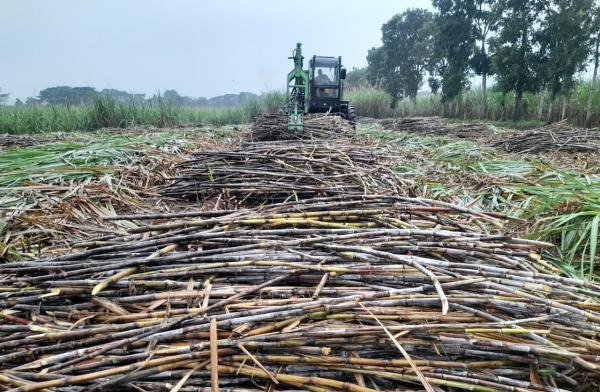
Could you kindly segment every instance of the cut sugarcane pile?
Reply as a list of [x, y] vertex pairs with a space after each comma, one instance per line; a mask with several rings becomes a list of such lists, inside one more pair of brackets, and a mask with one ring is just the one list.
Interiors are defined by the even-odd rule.
[[540, 153], [556, 151], [581, 152], [600, 152], [600, 129], [588, 129], [578, 128], [568, 124], [567, 119], [563, 121], [544, 126], [533, 130], [513, 133], [508, 137], [496, 143], [494, 146], [502, 148], [507, 152], [520, 153]]
[[164, 196], [192, 199], [202, 199], [219, 198], [229, 205], [255, 206], [267, 202], [278, 202], [290, 199], [306, 199], [312, 197], [390, 192], [397, 194], [402, 193], [400, 180], [388, 166], [384, 164], [388, 159], [383, 151], [374, 147], [341, 141], [315, 141], [311, 143], [290, 140], [286, 141], [249, 143], [232, 150], [201, 152], [195, 153], [191, 159], [179, 165], [178, 176], [160, 191]]
[[351, 138], [355, 133], [355, 124], [336, 114], [306, 114], [304, 117], [304, 131], [293, 131], [288, 129], [288, 117], [285, 115], [269, 114], [271, 115], [260, 115], [254, 121], [251, 128], [251, 140], [256, 141], [297, 140], [328, 139]]
[[35, 145], [49, 143], [60, 140], [61, 138], [57, 136], [35, 136], [35, 137], [28, 135], [2, 134], [0, 134], [0, 149], [7, 148], [19, 148], [35, 146]]
[[492, 129], [487, 125], [482, 123], [446, 123], [439, 117], [404, 117], [382, 120], [380, 122], [383, 127], [397, 131], [413, 133], [418, 133], [423, 135], [438, 136], [452, 136], [460, 138], [471, 138], [475, 137], [488, 136], [493, 133]]
[[228, 212], [224, 210], [201, 219], [162, 216], [163, 220], [81, 245], [87, 249], [50, 259], [4, 264], [1, 271], [0, 303], [4, 320], [0, 327], [0, 385], [20, 391], [52, 390], [73, 392], [86, 390], [197, 391], [218, 384], [225, 390], [402, 391], [532, 391], [597, 390], [600, 376], [600, 324], [599, 285], [559, 276], [538, 254], [548, 244], [490, 234], [484, 229], [500, 225], [498, 218], [435, 201], [378, 195], [362, 197], [334, 197]]

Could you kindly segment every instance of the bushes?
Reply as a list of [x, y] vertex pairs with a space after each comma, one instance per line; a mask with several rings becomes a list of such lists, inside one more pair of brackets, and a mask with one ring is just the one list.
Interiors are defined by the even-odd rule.
[[244, 107], [244, 113], [247, 119], [250, 120], [259, 114], [276, 114], [287, 102], [286, 92], [282, 90], [273, 90], [261, 94], [259, 97], [251, 99]]
[[90, 123], [88, 114], [82, 110], [68, 106], [63, 106], [59, 107], [28, 107], [20, 108], [6, 107], [0, 108], [0, 133], [27, 133], [31, 132], [35, 133], [59, 131], [70, 132], [78, 130], [86, 130], [90, 128]]
[[[397, 115], [430, 116], [434, 115], [462, 119], [480, 119], [481, 90], [475, 89], [461, 93], [453, 102], [447, 103], [445, 109], [441, 104], [439, 96], [419, 96], [415, 108], [409, 101], [405, 100], [398, 103]], [[556, 97], [552, 103], [548, 92], [526, 93], [523, 98], [522, 105], [522, 121], [556, 121], [562, 118], [563, 97]], [[566, 98], [565, 115], [573, 124], [580, 126], [584, 125], [588, 97], [592, 82], [582, 82], [577, 84], [570, 96]], [[489, 90], [487, 96], [487, 115], [485, 119], [495, 121], [506, 121], [512, 118], [515, 98], [513, 93], [503, 94], [497, 91]], [[594, 119], [593, 126], [600, 126], [600, 89], [597, 89], [593, 97]]]
[[[247, 107], [217, 108], [184, 108], [171, 105], [164, 100], [160, 98], [150, 103], [119, 102], [108, 96], [96, 97], [91, 105], [77, 106], [64, 105], [60, 106], [6, 107], [0, 108], [0, 133], [12, 133], [16, 134], [33, 133], [87, 131], [106, 127], [123, 128], [133, 126], [146, 126], [167, 127], [181, 124], [204, 125], [210, 124], [218, 126], [229, 124], [238, 124], [248, 122], [251, 117], [252, 110]], [[258, 108], [262, 111], [262, 103], [258, 102]]]
[[161, 97], [145, 103], [133, 102], [124, 103], [105, 95], [97, 96], [90, 105], [76, 106], [65, 105], [55, 106], [0, 107], [0, 133], [37, 133], [85, 131], [107, 127], [122, 128], [133, 126], [155, 126], [160, 128], [186, 124], [197, 125], [213, 125], [217, 126], [247, 123], [258, 113], [276, 113], [285, 103], [285, 92], [279, 91], [267, 92], [252, 100], [242, 107], [214, 108], [207, 107], [189, 108], [176, 106], [171, 104]]
[[[397, 102], [395, 110], [389, 109], [391, 100], [390, 96], [382, 90], [371, 88], [353, 89], [346, 96], [357, 109], [359, 116], [372, 117], [403, 116], [441, 116], [467, 120], [480, 119], [480, 108], [482, 96], [480, 89], [474, 89], [463, 92], [453, 101], [442, 105], [439, 95], [422, 94], [417, 97], [416, 103], [407, 99]], [[549, 120], [556, 121], [562, 118], [563, 97], [556, 97], [552, 103], [548, 92], [535, 93], [524, 93], [522, 104], [522, 122], [538, 125]], [[590, 81], [577, 83], [570, 96], [566, 98], [565, 115], [574, 125], [583, 126], [585, 122], [587, 102], [591, 85]], [[513, 93], [504, 94], [493, 90], [488, 90], [487, 99], [487, 113], [486, 120], [498, 122], [511, 120], [514, 107], [515, 97]], [[600, 89], [596, 89], [593, 99], [594, 112], [592, 125], [596, 127], [600, 126]]]
[[350, 104], [355, 107], [356, 110], [359, 117], [370, 117], [377, 118], [388, 117], [392, 115], [392, 112], [390, 108], [391, 104], [391, 98], [389, 94], [382, 90], [373, 88], [362, 88], [352, 90], [346, 93], [345, 99], [350, 101]]

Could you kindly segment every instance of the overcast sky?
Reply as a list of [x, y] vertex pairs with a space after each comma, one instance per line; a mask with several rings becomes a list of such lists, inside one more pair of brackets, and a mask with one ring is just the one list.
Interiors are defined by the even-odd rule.
[[278, 0], [167, 0], [0, 0], [0, 88], [14, 99], [35, 96], [42, 89], [55, 85], [91, 86], [98, 89], [115, 88], [132, 92], [151, 94], [159, 90], [173, 88], [185, 96], [212, 96], [243, 91], [258, 92], [284, 87], [286, 75], [293, 65], [288, 59], [297, 42], [302, 42], [305, 57], [315, 54], [335, 56], [341, 55], [347, 69], [366, 65], [366, 53], [369, 48], [380, 45], [381, 25], [395, 14], [412, 7], [431, 8], [430, 0], [311, 0], [298, 1]]

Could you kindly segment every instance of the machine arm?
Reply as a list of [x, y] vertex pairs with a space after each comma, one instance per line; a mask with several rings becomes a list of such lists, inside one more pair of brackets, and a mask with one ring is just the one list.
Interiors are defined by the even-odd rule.
[[304, 128], [304, 115], [307, 111], [309, 99], [309, 73], [303, 69], [303, 59], [301, 47], [301, 43], [298, 43], [290, 58], [294, 60], [294, 69], [288, 73], [287, 82], [287, 93], [288, 101], [286, 106], [286, 110], [288, 117], [288, 129], [302, 131]]

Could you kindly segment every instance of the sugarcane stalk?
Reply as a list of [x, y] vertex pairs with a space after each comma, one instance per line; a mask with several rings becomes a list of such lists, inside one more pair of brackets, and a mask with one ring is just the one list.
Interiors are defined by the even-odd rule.
[[[313, 390], [422, 389], [427, 382], [437, 391], [459, 390], [539, 392], [574, 390], [576, 383], [594, 388], [600, 379], [600, 313], [598, 284], [558, 275], [540, 251], [549, 244], [515, 238], [496, 231], [498, 216], [484, 217], [468, 208], [401, 196], [360, 194], [281, 202], [217, 215], [176, 217], [166, 223], [140, 225], [140, 234], [116, 233], [86, 240], [85, 245], [58, 256], [3, 264], [0, 300], [4, 324], [0, 326], [0, 386], [19, 390], [98, 391], [126, 383], [153, 390], [186, 392], [211, 386], [211, 368], [219, 371], [218, 387], [252, 387], [253, 377], [281, 388]], [[286, 162], [288, 168], [310, 173], [299, 160]], [[342, 150], [339, 164], [346, 159], [352, 155]], [[542, 369], [556, 369], [551, 379]], [[210, 360], [216, 344], [219, 359]], [[246, 172], [273, 171], [247, 167]]]

